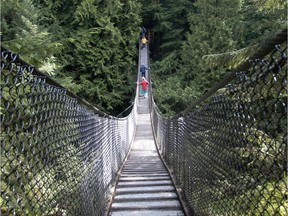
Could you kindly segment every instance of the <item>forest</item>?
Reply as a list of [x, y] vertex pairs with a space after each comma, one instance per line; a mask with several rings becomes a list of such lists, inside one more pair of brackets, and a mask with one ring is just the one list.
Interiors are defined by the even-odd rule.
[[287, 2], [283, 0], [208, 0], [204, 1], [188, 0], [67, 0], [3, 0], [1, 4], [1, 27], [2, 45], [12, 51], [17, 53], [27, 62], [33, 65], [71, 91], [100, 109], [112, 115], [117, 115], [130, 105], [133, 99], [137, 69], [138, 42], [141, 26], [154, 33], [154, 39], [149, 41], [150, 49], [152, 77], [155, 101], [164, 115], [173, 115], [182, 111], [192, 102], [223, 77], [228, 72], [240, 64], [264, 42], [286, 27], [287, 23]]

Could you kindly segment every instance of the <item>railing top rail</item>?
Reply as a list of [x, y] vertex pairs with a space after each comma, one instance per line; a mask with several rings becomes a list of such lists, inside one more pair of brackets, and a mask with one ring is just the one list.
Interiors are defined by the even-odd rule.
[[272, 39], [267, 41], [262, 45], [258, 51], [257, 51], [252, 55], [243, 63], [238, 67], [228, 74], [225, 78], [215, 85], [207, 92], [195, 101], [187, 108], [181, 113], [180, 112], [180, 116], [184, 116], [188, 114], [191, 111], [198, 105], [213, 94], [218, 90], [223, 87], [236, 78], [236, 74], [237, 72], [246, 70], [251, 67], [251, 60], [258, 59], [260, 59], [274, 50], [276, 45], [283, 43], [288, 40], [287, 39], [287, 29], [284, 29], [283, 31], [279, 33]]
[[[26, 62], [22, 59], [20, 57], [18, 54], [14, 53], [6, 48], [2, 46], [1, 47], [1, 52], [2, 54], [1, 59], [5, 58], [9, 58], [12, 60], [16, 60], [13, 62], [30, 67], [30, 70], [31, 74], [36, 75], [42, 77], [44, 77], [46, 83], [57, 87], [65, 90], [67, 95], [71, 97], [76, 99], [79, 104], [81, 104], [85, 106], [97, 114], [103, 117], [114, 118], [116, 118], [100, 110], [88, 102], [78, 96], [70, 91], [60, 84], [55, 81], [50, 77], [37, 69], [36, 67], [32, 66]], [[5, 53], [7, 53], [7, 56], [4, 56]]]

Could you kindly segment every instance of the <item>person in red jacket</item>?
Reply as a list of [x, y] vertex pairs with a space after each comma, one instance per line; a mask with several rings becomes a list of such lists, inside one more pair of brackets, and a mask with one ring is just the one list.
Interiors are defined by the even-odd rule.
[[141, 93], [144, 97], [145, 99], [147, 96], [147, 91], [149, 83], [143, 76], [142, 79], [140, 83], [139, 84], [141, 87], [142, 88]]

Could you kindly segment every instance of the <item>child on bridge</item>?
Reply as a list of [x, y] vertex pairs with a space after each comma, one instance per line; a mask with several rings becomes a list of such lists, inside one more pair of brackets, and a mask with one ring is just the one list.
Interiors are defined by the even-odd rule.
[[142, 77], [142, 80], [138, 85], [142, 86], [141, 87], [141, 93], [144, 97], [145, 99], [147, 96], [147, 91], [149, 83], [145, 78], [146, 77]]

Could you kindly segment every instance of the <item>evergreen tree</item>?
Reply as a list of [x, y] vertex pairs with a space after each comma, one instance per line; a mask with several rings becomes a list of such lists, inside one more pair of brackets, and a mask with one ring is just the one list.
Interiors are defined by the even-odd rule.
[[276, 32], [281, 30], [287, 28], [287, 1], [283, 0], [270, 0], [264, 1], [258, 0], [254, 1], [250, 0], [244, 0], [241, 5], [242, 21], [240, 26], [243, 36], [242, 40], [238, 40], [239, 48], [241, 48], [257, 44], [257, 43], [265, 41], [265, 39], [271, 38]]
[[188, 13], [193, 7], [192, 1], [186, 0], [175, 1], [169, 0], [163, 0], [161, 1], [142, 1], [143, 7], [142, 13], [143, 19], [143, 25], [149, 29], [153, 29], [156, 35], [155, 40], [151, 42], [151, 49], [152, 53], [154, 53], [154, 49], [156, 54], [153, 54], [154, 59], [158, 60], [162, 60], [168, 56], [170, 62], [172, 56], [177, 59], [181, 50], [181, 42], [185, 39], [185, 35], [189, 28], [187, 17]]
[[61, 43], [55, 42], [52, 39], [53, 35], [50, 34], [44, 26], [39, 23], [39, 19], [42, 11], [37, 8], [33, 5], [32, 1], [28, 0], [21, 1], [15, 0], [3, 0], [1, 6], [1, 19], [2, 45], [14, 52], [19, 53], [24, 60], [46, 72], [51, 76], [57, 68], [56, 60], [54, 55], [57, 49], [61, 48]]
[[182, 80], [180, 71], [181, 65], [181, 43], [186, 40], [186, 34], [189, 30], [189, 24], [187, 18], [188, 14], [194, 8], [193, 1], [183, 0], [178, 1], [166, 0], [161, 1], [142, 1], [143, 7], [142, 15], [143, 17], [143, 25], [151, 29], [155, 32], [155, 38], [150, 43], [153, 70], [152, 75], [154, 85], [154, 89], [153, 93], [162, 112], [168, 114], [174, 114], [181, 111], [186, 105], [187, 101], [185, 95], [192, 90], [188, 87], [183, 90]]
[[[226, 52], [233, 49], [236, 45], [234, 29], [239, 19], [239, 0], [227, 1], [216, 1], [210, 0], [206, 1], [198, 1], [188, 7], [185, 3], [183, 10], [187, 12], [187, 16], [180, 16], [184, 25], [185, 22], [189, 23], [190, 28], [184, 31], [177, 50], [173, 50], [169, 55], [160, 62], [156, 64], [156, 70], [160, 71], [156, 79], [164, 79], [154, 92], [161, 110], [165, 113], [171, 113], [168, 107], [174, 111], [179, 112], [183, 110], [190, 102], [194, 100], [216, 80], [220, 78], [217, 70], [213, 69], [209, 69], [203, 61], [202, 56], [209, 54]], [[164, 89], [168, 92], [176, 91], [178, 92], [174, 97], [167, 100], [167, 95], [164, 97], [159, 89]], [[179, 80], [175, 82], [181, 85], [170, 85], [166, 80], [167, 74], [170, 76], [177, 76]], [[168, 73], [162, 68], [166, 68], [171, 72]], [[175, 104], [173, 109], [169, 104]], [[172, 57], [176, 55], [178, 53], [177, 59]], [[179, 23], [174, 26], [181, 26]], [[174, 103], [170, 102], [174, 99]], [[177, 106], [177, 101], [180, 102]], [[165, 42], [163, 46], [166, 47]]]
[[194, 4], [196, 8], [194, 12], [190, 13], [189, 18], [190, 28], [190, 32], [187, 37], [187, 41], [183, 46], [182, 60], [184, 65], [185, 65], [183, 69], [186, 80], [193, 81], [192, 85], [198, 85], [200, 93], [204, 91], [211, 86], [212, 83], [219, 79], [219, 72], [213, 68], [208, 68], [202, 58], [204, 55], [218, 53], [224, 53], [235, 49], [237, 42], [237, 26], [241, 17], [239, 13], [240, 7], [240, 0], [221, 0], [217, 1], [213, 0], [209, 0], [205, 1], [199, 1]]
[[[171, 43], [163, 36], [165, 31], [161, 34], [161, 44], [159, 47], [161, 58], [155, 59], [159, 61], [153, 62], [154, 78], [154, 94], [159, 106], [164, 113], [172, 113], [176, 110], [170, 106], [171, 101], [179, 101], [183, 95], [181, 92], [185, 92], [187, 98], [184, 107], [201, 95], [222, 78], [227, 73], [226, 71], [236, 67], [255, 51], [263, 41], [284, 28], [286, 24], [287, 4], [284, 0], [278, 1], [271, 0], [265, 1], [258, 0], [256, 1], [247, 0], [243, 1], [237, 0], [208, 0], [204, 1], [197, 1], [191, 6], [187, 6], [189, 13], [188, 17], [184, 16], [178, 16], [182, 23], [189, 22], [189, 33], [182, 37], [180, 42], [182, 49], [160, 49], [160, 48], [168, 48]], [[170, 11], [162, 8], [168, 8], [168, 1], [157, 2], [161, 6], [159, 12], [154, 15], [158, 18], [160, 24], [155, 26], [162, 26], [162, 30], [171, 28], [171, 22], [166, 22], [165, 18], [169, 17]], [[172, 79], [177, 83], [181, 83], [181, 85], [174, 85], [166, 79], [170, 76], [178, 76]], [[167, 94], [174, 91], [178, 91], [178, 95]], [[177, 109], [183, 106], [183, 102], [178, 106], [172, 105]], [[173, 7], [179, 7], [183, 2], [177, 3]], [[167, 93], [164, 97], [162, 93], [164, 88]], [[166, 95], [174, 95], [172, 99]], [[177, 22], [177, 26], [181, 25]]]
[[21, 2], [13, 0], [13, 2], [4, 0], [2, 6], [3, 13], [2, 20], [3, 44], [15, 52], [19, 53], [26, 61], [47, 72], [68, 89], [89, 101], [99, 108], [112, 114], [118, 114], [129, 104], [133, 96], [135, 79], [137, 72], [136, 62], [137, 56], [136, 44], [138, 38], [140, 22], [140, 5], [137, 1], [127, 0], [119, 0], [115, 1], [109, 0], [69, 0], [65, 1], [57, 0], [26, 0]]
[[74, 13], [73, 28], [73, 33], [68, 34], [67, 40], [65, 44], [65, 51], [62, 60], [66, 63], [64, 68], [65, 74], [59, 74], [59, 78], [67, 81], [67, 75], [74, 83], [69, 87], [80, 96], [95, 104], [99, 108], [114, 114], [120, 113], [124, 105], [127, 105], [131, 99], [133, 88], [130, 83], [131, 70], [136, 74], [136, 65], [133, 61], [137, 53], [135, 45], [138, 38], [138, 28], [140, 21], [139, 13], [140, 5], [131, 1], [126, 1], [126, 5], [119, 1], [105, 1], [83, 0], [77, 6]]

